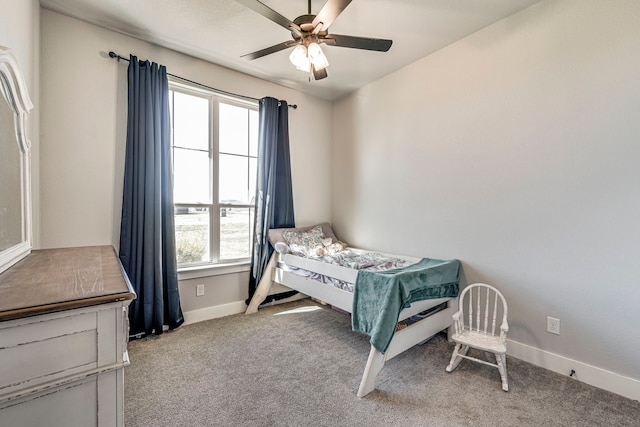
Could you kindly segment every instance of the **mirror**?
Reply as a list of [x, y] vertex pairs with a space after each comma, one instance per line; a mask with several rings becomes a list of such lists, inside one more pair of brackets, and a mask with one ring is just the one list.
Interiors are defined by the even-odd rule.
[[28, 96], [23, 78], [19, 71], [16, 59], [7, 48], [0, 46], [0, 116], [0, 273], [4, 271], [29, 254], [31, 249], [30, 186], [29, 168], [30, 164], [30, 146], [25, 134], [26, 116], [33, 106]]
[[0, 133], [0, 184], [0, 230], [0, 251], [6, 250], [22, 241], [23, 235], [21, 228], [12, 225], [21, 224], [21, 187], [20, 166], [22, 162], [22, 154], [13, 134], [4, 131], [6, 129], [13, 129], [14, 115], [7, 103], [0, 103], [0, 129], [4, 130]]

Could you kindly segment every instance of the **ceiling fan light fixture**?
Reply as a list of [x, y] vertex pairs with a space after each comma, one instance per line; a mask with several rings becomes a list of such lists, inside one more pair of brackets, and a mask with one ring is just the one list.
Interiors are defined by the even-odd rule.
[[289, 58], [291, 62], [297, 69], [302, 71], [309, 72], [311, 67], [311, 63], [310, 59], [308, 55], [308, 50], [306, 46], [302, 44], [298, 44], [295, 48], [291, 53]]
[[312, 41], [307, 48], [309, 58], [315, 69], [319, 71], [325, 69], [329, 64], [328, 59], [327, 59], [318, 43]]

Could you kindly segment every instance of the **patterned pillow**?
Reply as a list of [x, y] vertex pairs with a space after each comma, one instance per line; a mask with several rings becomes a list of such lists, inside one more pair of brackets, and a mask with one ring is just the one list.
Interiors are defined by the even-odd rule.
[[332, 229], [330, 224], [327, 222], [323, 222], [325, 223], [316, 224], [309, 226], [290, 228], [269, 229], [268, 234], [269, 240], [271, 244], [275, 247], [277, 242], [286, 242], [283, 236], [283, 231], [304, 232], [309, 231], [319, 224], [322, 228], [325, 238], [332, 238], [333, 241], [337, 241], [339, 240], [335, 235]]
[[325, 237], [321, 226], [319, 225], [309, 230], [304, 232], [289, 231], [287, 230], [283, 231], [283, 237], [287, 243], [291, 252], [291, 253], [307, 257], [318, 257], [318, 250], [323, 247], [322, 241]]

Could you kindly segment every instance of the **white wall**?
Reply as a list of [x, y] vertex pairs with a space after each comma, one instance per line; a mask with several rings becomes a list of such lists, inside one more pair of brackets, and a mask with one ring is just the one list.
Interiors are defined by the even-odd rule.
[[[326, 179], [331, 159], [331, 103], [236, 72], [47, 10], [41, 10], [42, 72], [42, 113], [41, 196], [39, 202], [41, 214], [40, 242], [42, 248], [94, 245], [118, 245], [126, 129], [126, 97], [127, 63], [105, 58], [105, 52], [112, 50], [124, 56], [131, 54], [166, 65], [168, 72], [220, 89], [257, 98], [271, 96], [299, 105], [298, 109], [289, 111], [290, 137], [296, 223], [303, 225], [328, 220], [330, 213], [330, 182]], [[244, 301], [247, 296], [248, 272], [183, 281], [180, 285], [183, 310], [188, 311]], [[195, 298], [196, 283], [205, 283], [205, 297]]]
[[34, 110], [27, 116], [26, 131], [27, 139], [31, 142], [32, 190], [32, 207], [34, 211], [32, 227], [36, 246], [38, 243], [36, 235], [39, 228], [37, 207], [33, 202], [38, 199], [39, 189], [39, 175], [38, 171], [39, 163], [39, 145], [38, 136], [39, 110], [39, 35], [40, 29], [39, 25], [40, 9], [38, 0], [0, 0], [0, 45], [9, 48], [17, 60], [22, 74], [25, 80], [31, 101], [34, 105]]
[[[633, 0], [606, 2], [595, 0], [547, 0], [480, 31], [366, 87], [334, 104], [332, 218], [337, 234], [347, 242], [361, 247], [435, 258], [459, 258], [463, 264], [463, 284], [484, 280], [502, 289], [509, 303], [511, 349], [532, 351], [539, 356], [555, 355], [575, 367], [579, 378], [590, 365], [630, 380], [637, 399], [640, 394], [640, 337], [637, 320], [640, 303], [640, 185], [640, 2]], [[561, 318], [561, 336], [546, 333], [546, 316]]]

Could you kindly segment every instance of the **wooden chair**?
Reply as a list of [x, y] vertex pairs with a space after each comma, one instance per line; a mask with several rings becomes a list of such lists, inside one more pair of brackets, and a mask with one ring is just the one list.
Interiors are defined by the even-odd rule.
[[[499, 368], [503, 390], [508, 392], [508, 387], [506, 363], [506, 335], [508, 331], [507, 314], [507, 304], [503, 295], [495, 287], [481, 283], [477, 283], [466, 287], [459, 298], [459, 309], [453, 316], [455, 328], [455, 332], [452, 336], [452, 340], [456, 343], [450, 362], [446, 369], [447, 373], [453, 371], [463, 358]], [[466, 355], [470, 347], [493, 353], [497, 363], [495, 364]], [[496, 335], [496, 319], [501, 313], [502, 319], [499, 335]], [[465, 317], [468, 321], [465, 326]]]

